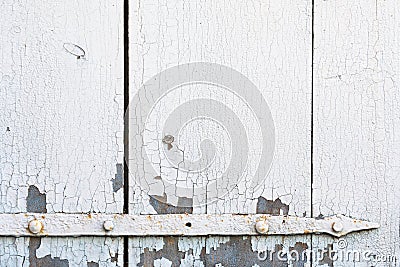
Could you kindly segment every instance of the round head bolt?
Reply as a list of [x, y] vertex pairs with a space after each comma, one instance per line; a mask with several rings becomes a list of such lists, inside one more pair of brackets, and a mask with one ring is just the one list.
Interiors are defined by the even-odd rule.
[[103, 225], [103, 226], [106, 231], [110, 231], [114, 229], [114, 225], [113, 221], [109, 220], [106, 220]]
[[258, 221], [255, 226], [257, 232], [261, 234], [265, 234], [267, 233], [269, 229], [268, 225], [266, 221]]
[[36, 234], [40, 233], [43, 228], [43, 224], [38, 220], [34, 219], [35, 220], [30, 221], [28, 225], [28, 228], [31, 233]]
[[332, 225], [332, 227], [333, 231], [338, 232], [342, 232], [344, 228], [343, 223], [341, 222], [334, 222]]

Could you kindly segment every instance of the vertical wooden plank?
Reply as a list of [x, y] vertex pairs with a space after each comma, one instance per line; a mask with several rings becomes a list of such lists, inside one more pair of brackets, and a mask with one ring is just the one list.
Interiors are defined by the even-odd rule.
[[[130, 197], [130, 212], [135, 214], [160, 213], [253, 213], [288, 214], [302, 216], [311, 216], [311, 144], [310, 140], [311, 110], [311, 1], [277, 1], [273, 2], [257, 1], [149, 1], [130, 1], [130, 94], [132, 98], [129, 111], [130, 141], [129, 149]], [[272, 263], [257, 261], [257, 253], [281, 246], [288, 251], [293, 247], [310, 248], [309, 238], [299, 237], [261, 240], [259, 247], [253, 239], [211, 237], [205, 240], [197, 239], [198, 246], [204, 247], [203, 255], [197, 255], [206, 267], [226, 261], [224, 266], [242, 266], [240, 259], [235, 263], [228, 261], [243, 252], [241, 256], [253, 260], [254, 264], [268, 265]], [[259, 94], [254, 93], [249, 98], [243, 97], [233, 88], [218, 87], [212, 82], [193, 85], [191, 78], [182, 85], [162, 92], [154, 89], [175, 83], [186, 73], [190, 78], [200, 72], [186, 63], [204, 62], [222, 65], [237, 71], [232, 73], [232, 81], [243, 75], [255, 85]], [[261, 181], [258, 188], [252, 187], [252, 179], [258, 164], [268, 167], [268, 161], [259, 162], [264, 141], [260, 134], [266, 127], [258, 127], [270, 112], [273, 118], [275, 133], [275, 151], [274, 160], [266, 179]], [[169, 261], [181, 252], [166, 252], [166, 241], [160, 239], [158, 249], [152, 248], [147, 250], [149, 256], [154, 262], [162, 257]], [[148, 246], [135, 239], [131, 239], [130, 250], [139, 252], [130, 254], [131, 261], [139, 265], [140, 257], [134, 255], [146, 252]], [[244, 172], [232, 172], [232, 184], [239, 180], [236, 186], [221, 182], [222, 173], [227, 172], [230, 161], [243, 168]], [[216, 70], [210, 65], [209, 76], [220, 77], [223, 67]], [[263, 103], [264, 98], [269, 107], [259, 114], [257, 110]], [[237, 140], [242, 129], [247, 132], [245, 138]], [[216, 191], [217, 198], [202, 204]], [[275, 263], [284, 266], [290, 265], [289, 260], [278, 263], [275, 258]], [[226, 250], [230, 251], [224, 259], [221, 253]], [[179, 64], [181, 72], [171, 69]], [[208, 171], [194, 172], [202, 167]], [[236, 178], [244, 173], [242, 180]], [[229, 132], [231, 124], [236, 126]], [[166, 70], [161, 76], [153, 77]], [[256, 99], [257, 105], [250, 104]], [[189, 165], [194, 162], [200, 165]]]
[[[342, 239], [315, 237], [313, 244], [316, 249], [335, 249], [339, 256], [343, 253], [369, 253], [366, 257], [360, 256], [361, 260], [354, 259], [354, 255], [333, 261], [327, 257], [317, 259], [315, 265], [332, 266], [397, 266], [400, 254], [399, 223], [400, 213], [398, 207], [400, 200], [398, 193], [399, 189], [399, 174], [400, 144], [398, 132], [400, 128], [399, 105], [399, 77], [400, 57], [398, 52], [400, 31], [400, 6], [398, 1], [315, 1], [314, 116], [314, 195], [313, 207], [315, 215], [345, 214], [353, 217], [381, 223], [380, 229], [350, 235]], [[397, 262], [393, 261], [396, 255]]]
[[[122, 212], [123, 201], [122, 178], [123, 87], [122, 8], [120, 1], [11, 1], [5, 0], [1, 2], [2, 12], [0, 27], [2, 34], [0, 41], [1, 52], [0, 81], [0, 179], [0, 212], [6, 213], [23, 212], [100, 212], [115, 213]], [[48, 264], [76, 266], [114, 266], [121, 261], [120, 239], [90, 238], [53, 238], [33, 239], [7, 239], [0, 241], [3, 247], [2, 258], [7, 258], [8, 265], [19, 265], [42, 266]]]

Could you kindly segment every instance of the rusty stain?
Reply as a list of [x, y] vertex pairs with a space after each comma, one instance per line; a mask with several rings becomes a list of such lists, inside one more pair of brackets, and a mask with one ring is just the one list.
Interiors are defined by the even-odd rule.
[[257, 213], [260, 214], [282, 215], [288, 215], [289, 209], [289, 205], [285, 204], [278, 198], [274, 201], [265, 199], [266, 198], [260, 197], [258, 198], [257, 207]]
[[28, 196], [26, 197], [27, 209], [28, 212], [41, 213], [47, 213], [46, 202], [46, 194], [44, 193], [40, 193], [39, 189], [35, 186], [34, 185], [30, 185], [28, 191]]

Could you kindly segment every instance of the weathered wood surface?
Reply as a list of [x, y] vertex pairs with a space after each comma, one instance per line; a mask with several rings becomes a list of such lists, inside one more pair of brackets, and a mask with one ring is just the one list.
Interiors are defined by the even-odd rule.
[[[320, 249], [333, 248], [340, 251], [339, 247], [347, 242], [347, 248], [341, 251], [371, 251], [371, 262], [339, 260], [334, 263], [327, 259], [320, 260], [318, 264], [330, 266], [398, 266], [400, 258], [399, 222], [400, 216], [399, 204], [400, 146], [399, 138], [400, 120], [399, 106], [400, 92], [399, 88], [400, 76], [399, 72], [400, 62], [399, 46], [400, 28], [400, 3], [396, 1], [322, 1], [315, 1], [314, 100], [314, 193], [313, 208], [315, 216], [322, 215], [326, 216], [339, 213], [354, 217], [378, 222], [381, 226], [379, 230], [355, 234], [341, 240], [322, 237], [313, 237], [313, 245]], [[387, 256], [388, 260], [374, 263], [373, 254], [377, 257]], [[396, 263], [388, 256], [397, 256]]]
[[[1, 10], [0, 27], [1, 31], [0, 46], [1, 63], [0, 68], [0, 200], [0, 213], [28, 212], [96, 212], [117, 213], [122, 212], [123, 203], [122, 176], [123, 88], [122, 1], [14, 1], [2, 0], [0, 4]], [[115, 266], [122, 263], [122, 241], [118, 238], [44, 238], [40, 239], [18, 238], [0, 238], [0, 266], [68, 266]]]
[[[305, 1], [251, 1], [130, 1], [130, 97], [135, 101], [135, 94], [144, 91], [139, 101], [130, 107], [130, 160], [129, 164], [130, 184], [130, 212], [134, 214], [191, 213], [201, 214], [238, 213], [263, 213], [311, 216], [311, 77], [311, 1]], [[311, 247], [309, 236], [262, 238], [226, 237], [190, 238], [131, 238], [129, 259], [134, 266], [210, 266], [261, 266], [270, 265], [271, 261], [257, 259], [258, 252], [277, 250], [304, 250]], [[232, 93], [233, 88], [222, 88], [212, 84], [200, 85], [186, 84], [159, 96], [154, 94], [151, 86], [142, 88], [154, 75], [175, 66], [195, 62], [210, 62], [233, 68], [253, 82], [269, 105], [275, 126], [275, 155], [268, 177], [255, 190], [251, 185], [253, 168], [258, 162], [263, 141], [258, 134], [257, 123], [267, 116], [268, 110], [261, 116], [252, 116], [251, 109], [256, 110], [255, 106], [243, 104], [259, 97], [256, 93], [248, 99], [243, 99]], [[237, 187], [230, 190], [218, 184], [221, 174], [235, 157], [240, 159], [242, 165], [248, 163], [250, 167]], [[193, 175], [183, 172], [188, 162], [214, 156], [203, 148], [210, 144], [201, 139], [206, 138], [214, 142], [216, 165], [211, 166], [211, 171]], [[243, 149], [236, 154], [230, 152], [237, 147], [229, 148], [241, 126], [249, 132], [247, 148], [244, 138], [238, 144]], [[224, 119], [237, 120], [236, 132], [229, 132], [229, 126], [223, 124]], [[135, 154], [144, 150], [151, 161], [151, 168], [159, 172], [155, 173], [146, 166], [145, 158]], [[217, 200], [200, 206], [214, 191], [220, 193]], [[163, 142], [164, 136], [179, 131], [171, 144]], [[175, 189], [186, 178], [195, 182], [186, 184], [187, 190]], [[145, 119], [148, 124], [145, 132], [139, 129], [138, 124]], [[148, 188], [140, 189], [138, 179], [145, 179]], [[288, 259], [278, 262], [275, 257], [275, 264], [287, 265]], [[195, 112], [185, 110], [185, 103], [191, 107]], [[176, 77], [166, 75], [166, 80], [171, 81]], [[200, 98], [209, 99], [205, 102], [195, 102]], [[230, 109], [236, 116], [220, 115], [228, 114]], [[210, 69], [210, 76], [219, 76]], [[147, 108], [153, 112], [142, 112]], [[304, 262], [297, 262], [298, 266], [302, 266]], [[187, 71], [189, 76], [194, 72]]]
[[[154, 104], [148, 117], [133, 109], [131, 118], [150, 121], [147, 131], [135, 133], [135, 128], [130, 129], [131, 149], [139, 139], [159, 174], [149, 186], [153, 191], [140, 187], [140, 173], [152, 173], [141, 161], [129, 161], [130, 177], [129, 210], [131, 214], [195, 213], [199, 214], [248, 213], [287, 214], [298, 216], [325, 216], [340, 214], [380, 223], [380, 229], [351, 235], [343, 239], [317, 236], [187, 237], [130, 237], [129, 256], [131, 266], [309, 266], [310, 256], [299, 260], [279, 259], [278, 252], [289, 253], [317, 252], [326, 249], [359, 253], [370, 252], [370, 257], [386, 256], [386, 260], [372, 264], [376, 266], [396, 266], [400, 258], [398, 175], [400, 147], [397, 132], [400, 126], [398, 98], [400, 7], [398, 1], [314, 1], [314, 14], [311, 1], [136, 1], [130, 1], [130, 96], [134, 96], [149, 79], [164, 70], [187, 63], [208, 62], [227, 66], [247, 77], [260, 91], [270, 108], [275, 130], [275, 155], [267, 179], [254, 189], [251, 181], [260, 159], [261, 129], [256, 124], [266, 118], [253, 113], [258, 108], [244, 103], [252, 101], [214, 84], [195, 86], [188, 84], [161, 96]], [[86, 212], [121, 213], [123, 207], [122, 144], [123, 93], [122, 2], [94, 1], [33, 3], [3, 0], [1, 21], [0, 120], [3, 129], [0, 133], [0, 213], [30, 212]], [[27, 238], [1, 237], [0, 242], [0, 266], [123, 266], [123, 243], [121, 238], [88, 237], [72, 238]], [[226, 125], [206, 117], [183, 124], [176, 124], [189, 116], [203, 114], [183, 113], [187, 101], [194, 110], [207, 111], [226, 119], [225, 113], [233, 112], [238, 119], [226, 120]], [[217, 179], [238, 155], [237, 166], [246, 170], [236, 188]], [[312, 256], [313, 266], [371, 266], [371, 262], [346, 259], [334, 262], [325, 254]], [[199, 160], [201, 168], [212, 158], [216, 162], [208, 173], [190, 176], [180, 170]], [[239, 148], [230, 146], [234, 134], [228, 131], [233, 124], [249, 133], [247, 140], [242, 139]], [[184, 127], [174, 141], [165, 137], [164, 125]], [[205, 154], [202, 145], [211, 145], [204, 138], [214, 142], [215, 154]], [[174, 184], [189, 188], [205, 184], [197, 190], [174, 190]], [[314, 22], [314, 57], [312, 61], [312, 18]], [[216, 201], [207, 202], [211, 192], [216, 193]], [[143, 102], [151, 100], [154, 96], [144, 94]], [[208, 106], [219, 101], [227, 107]], [[310, 177], [312, 157], [314, 177]], [[195, 102], [198, 97], [209, 101]], [[176, 121], [167, 120], [170, 114]]]

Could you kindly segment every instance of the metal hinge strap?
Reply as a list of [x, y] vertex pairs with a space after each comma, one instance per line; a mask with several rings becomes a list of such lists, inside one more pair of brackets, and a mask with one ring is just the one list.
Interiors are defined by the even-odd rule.
[[139, 215], [117, 214], [74, 214], [57, 213], [53, 214], [1, 214], [2, 227], [0, 227], [0, 236], [196, 236], [219, 235], [227, 236], [236, 235], [257, 235], [261, 234], [270, 235], [323, 234], [328, 234], [338, 237], [345, 235], [351, 232], [378, 228], [379, 224], [353, 219], [341, 215], [319, 219], [290, 216], [274, 216], [262, 214], [242, 215], [223, 214], [219, 215], [199, 214]]

